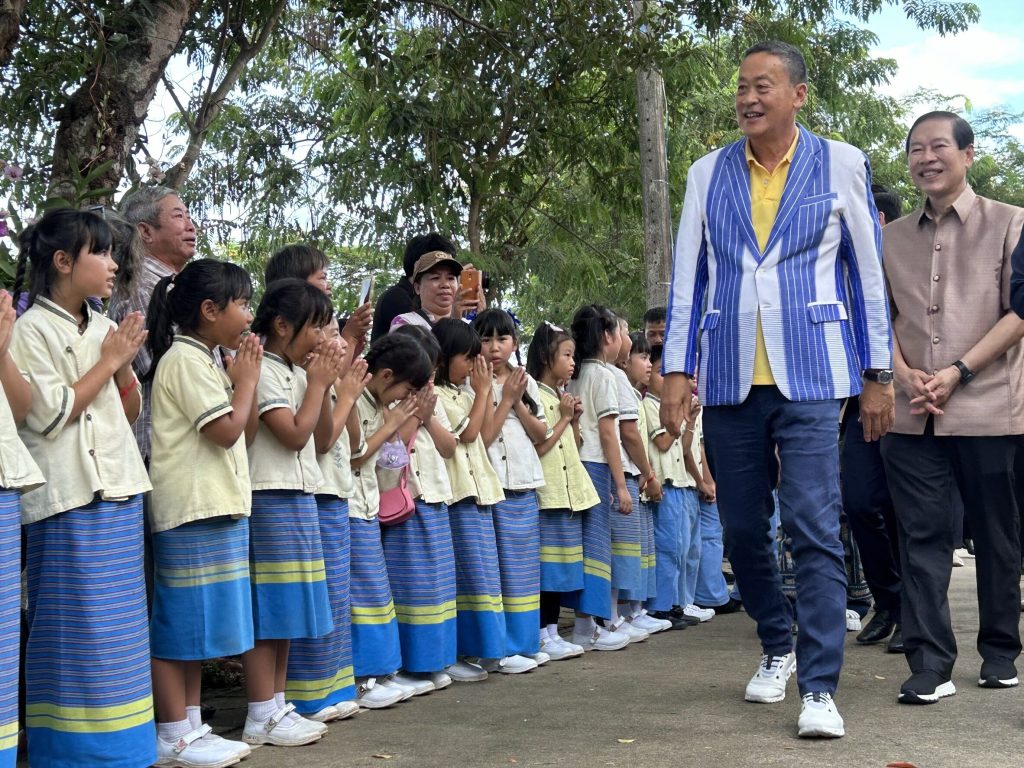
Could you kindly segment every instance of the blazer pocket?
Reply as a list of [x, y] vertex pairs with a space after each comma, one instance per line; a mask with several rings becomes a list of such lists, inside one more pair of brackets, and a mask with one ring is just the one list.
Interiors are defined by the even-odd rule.
[[838, 192], [830, 192], [822, 194], [812, 195], [804, 198], [799, 202], [799, 207], [804, 207], [831, 201], [838, 199]]
[[700, 326], [702, 330], [712, 330], [716, 328], [719, 322], [720, 314], [720, 310], [709, 310], [702, 318]]
[[807, 305], [809, 319], [813, 323], [837, 322], [847, 320], [848, 316], [846, 308], [844, 304], [840, 302], [812, 302]]

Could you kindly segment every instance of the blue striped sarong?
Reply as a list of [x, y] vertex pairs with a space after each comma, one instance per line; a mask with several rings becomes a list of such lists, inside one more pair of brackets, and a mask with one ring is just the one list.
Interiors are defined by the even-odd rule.
[[21, 615], [21, 548], [20, 491], [0, 488], [0, 768], [12, 768], [16, 765], [18, 740], [20, 633]]
[[330, 633], [321, 637], [293, 640], [289, 653], [285, 697], [293, 703], [300, 714], [314, 714], [329, 705], [356, 698], [353, 664], [350, 589], [350, 531], [347, 501], [336, 496], [317, 494], [316, 499], [328, 590], [334, 627]]
[[449, 506], [449, 516], [456, 563], [457, 649], [459, 655], [484, 658], [502, 658], [505, 654], [505, 616], [503, 609], [500, 578], [494, 528], [490, 506], [479, 506], [470, 498]]
[[[641, 543], [643, 539], [638, 483], [636, 479], [627, 475], [626, 482], [632, 501], [632, 513], [626, 516], [615, 511], [613, 503], [611, 514], [611, 588], [624, 591], [628, 594], [641, 595]], [[646, 582], [643, 582], [643, 591], [646, 592]]]
[[333, 629], [316, 503], [313, 495], [291, 490], [253, 491], [250, 524], [250, 571], [254, 635], [257, 640], [281, 640], [323, 636]]
[[494, 505], [492, 515], [499, 563], [502, 603], [505, 616], [506, 634], [505, 656], [517, 655], [531, 656], [539, 651], [540, 550], [539, 511], [536, 490], [504, 490], [505, 499]]
[[151, 653], [156, 659], [199, 660], [240, 654], [254, 647], [252, 602], [249, 574], [249, 528], [247, 519], [220, 518], [192, 522], [152, 535], [154, 574], [154, 590], [151, 624]]
[[612, 484], [608, 465], [596, 462], [583, 462], [601, 501], [583, 516], [582, 523], [583, 570], [583, 586], [582, 590], [563, 599], [563, 604], [576, 609], [581, 613], [606, 619], [612, 618], [611, 593], [611, 521], [612, 509]]
[[455, 557], [447, 506], [443, 503], [430, 504], [418, 499], [414, 515], [399, 525], [382, 527], [383, 546], [398, 624], [401, 645], [402, 667], [408, 672], [425, 673], [442, 671], [457, 660], [457, 627]]
[[540, 578], [541, 590], [545, 592], [573, 592], [583, 588], [584, 580], [583, 551], [583, 513], [573, 513], [567, 509], [541, 509], [540, 514]]
[[143, 559], [143, 516], [141, 495], [119, 502], [98, 501], [24, 526], [27, 538], [27, 572], [29, 608], [29, 634], [25, 653], [26, 717], [30, 764], [35, 768], [95, 767], [144, 768], [156, 761], [156, 743], [150, 675], [150, 655]]
[[638, 590], [623, 590], [618, 596], [620, 600], [634, 600], [642, 602], [657, 595], [656, 560], [654, 537], [654, 526], [652, 506], [645, 502], [641, 501], [638, 507], [634, 507], [633, 515], [638, 517], [638, 521], [640, 525], [640, 581]]
[[360, 677], [379, 677], [395, 673], [402, 665], [401, 647], [399, 632], [381, 539], [381, 527], [376, 517], [370, 520], [350, 517], [351, 555], [350, 571], [351, 579], [352, 638], [355, 676]]
[[644, 531], [648, 556], [647, 561], [647, 593], [640, 599], [645, 600], [657, 596], [658, 591], [657, 578], [657, 563], [654, 514], [654, 505], [649, 503], [643, 503], [645, 529]]

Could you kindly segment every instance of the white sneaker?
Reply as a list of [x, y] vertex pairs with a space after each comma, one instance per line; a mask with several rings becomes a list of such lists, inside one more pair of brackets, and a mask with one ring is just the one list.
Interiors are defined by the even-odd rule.
[[479, 682], [487, 679], [488, 675], [487, 671], [480, 666], [464, 660], [461, 660], [446, 668], [445, 672], [453, 681], [460, 682]]
[[649, 633], [639, 628], [624, 620], [620, 619], [617, 623], [606, 628], [613, 632], [617, 632], [628, 635], [630, 643], [637, 643], [646, 641], [649, 637]]
[[298, 717], [288, 718], [294, 709], [294, 705], [288, 704], [266, 720], [258, 722], [247, 716], [244, 726], [242, 740], [253, 747], [266, 744], [278, 746], [299, 746], [315, 742], [321, 739], [326, 726]]
[[360, 713], [360, 708], [357, 702], [352, 700], [347, 700], [332, 705], [340, 715], [335, 719], [340, 720], [347, 719]]
[[646, 611], [642, 612], [632, 617], [627, 620], [632, 626], [650, 634], [658, 633], [672, 628], [672, 623], [666, 620], [659, 620], [649, 615]]
[[451, 686], [453, 682], [453, 678], [444, 672], [435, 672], [431, 673], [426, 673], [422, 675], [423, 679], [429, 680], [434, 685], [434, 689], [439, 691]]
[[582, 655], [585, 650], [581, 647], [573, 644], [567, 643], [560, 638], [554, 639], [547, 636], [541, 640], [541, 650], [549, 656], [552, 661], [562, 660]]
[[407, 700], [416, 694], [416, 689], [412, 686], [408, 686], [395, 680], [395, 675], [393, 674], [378, 679], [378, 685], [402, 692], [402, 697], [401, 701]]
[[850, 609], [846, 609], [846, 625], [847, 631], [860, 631], [862, 627], [861, 617], [857, 611]]
[[338, 709], [332, 705], [327, 705], [315, 713], [304, 717], [312, 721], [320, 723], [328, 723], [340, 719], [341, 715]]
[[843, 720], [838, 712], [832, 697], [829, 693], [821, 692], [803, 694], [802, 699], [802, 707], [798, 722], [798, 736], [806, 738], [822, 737], [829, 738], [843, 737], [845, 733]]
[[414, 691], [413, 695], [418, 696], [427, 694], [436, 690], [434, 683], [429, 679], [422, 677], [418, 677], [400, 672], [390, 677], [392, 681], [401, 685], [412, 688]]
[[698, 619], [701, 623], [711, 620], [715, 615], [715, 610], [708, 608], [700, 608], [693, 604], [689, 604], [682, 609], [684, 614]]
[[157, 737], [157, 766], [172, 768], [225, 768], [240, 761], [241, 757], [233, 742], [218, 738], [218, 740], [208, 740], [204, 737], [212, 732], [211, 726], [203, 724], [200, 728], [191, 731], [172, 743]]
[[538, 663], [531, 658], [519, 655], [513, 655], [498, 659], [481, 659], [481, 666], [489, 672], [499, 672], [505, 674], [519, 674], [528, 672], [537, 668]]
[[630, 636], [624, 632], [610, 632], [604, 628], [599, 626], [594, 629], [593, 634], [583, 634], [573, 631], [572, 642], [588, 651], [616, 651], [626, 647], [630, 642]]
[[532, 659], [536, 662], [538, 666], [543, 666], [552, 660], [551, 656], [543, 650], [538, 650], [538, 652], [527, 657]]
[[952, 558], [952, 567], [964, 567], [965, 565], [964, 560], [954, 551]]
[[745, 693], [745, 700], [760, 703], [775, 703], [785, 699], [787, 681], [796, 669], [796, 660], [795, 653], [791, 652], [782, 656], [773, 656], [763, 655], [757, 671], [748, 684]]
[[379, 684], [375, 678], [369, 678], [357, 686], [358, 695], [356, 702], [361, 708], [374, 709], [387, 708], [403, 700], [403, 693], [396, 689]]

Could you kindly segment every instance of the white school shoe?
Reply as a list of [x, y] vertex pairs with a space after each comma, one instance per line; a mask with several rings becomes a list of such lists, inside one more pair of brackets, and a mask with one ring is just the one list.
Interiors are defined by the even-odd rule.
[[445, 669], [445, 673], [455, 682], [479, 682], [487, 679], [488, 673], [479, 665], [464, 660], [460, 660]]
[[360, 708], [357, 702], [353, 700], [347, 700], [332, 705], [340, 715], [335, 719], [340, 720], [348, 719], [360, 713]]
[[415, 695], [416, 689], [412, 686], [408, 686], [395, 680], [395, 675], [393, 674], [378, 679], [377, 684], [381, 686], [399, 691], [403, 694], [401, 701], [407, 700]]
[[154, 765], [163, 768], [226, 768], [239, 762], [242, 758], [234, 743], [223, 739], [218, 741], [204, 739], [206, 735], [213, 732], [209, 725], [203, 725], [199, 728], [191, 731], [172, 743], [157, 737], [157, 759]]
[[620, 618], [618, 622], [608, 627], [611, 632], [618, 632], [628, 635], [630, 643], [638, 643], [646, 641], [649, 637], [649, 633]]
[[400, 672], [390, 676], [391, 681], [413, 689], [413, 696], [420, 696], [433, 692], [436, 688], [433, 682], [427, 678], [414, 676], [403, 672]]
[[489, 672], [499, 672], [503, 674], [520, 674], [530, 672], [538, 667], [538, 663], [531, 658], [520, 655], [513, 655], [498, 659], [481, 659], [480, 662], [482, 667]]
[[711, 620], [715, 615], [715, 610], [708, 608], [700, 608], [693, 604], [689, 604], [682, 609], [684, 614], [698, 619], [702, 623]]
[[565, 642], [560, 638], [553, 638], [546, 636], [541, 641], [540, 646], [542, 651], [548, 655], [552, 661], [562, 660], [579, 656], [584, 653], [584, 649], [580, 646]]
[[796, 671], [796, 657], [794, 651], [781, 656], [773, 656], [763, 655], [757, 671], [748, 683], [745, 692], [745, 701], [761, 703], [775, 703], [784, 700], [786, 693], [786, 686], [789, 678]]
[[824, 692], [815, 692], [802, 695], [802, 708], [798, 720], [798, 736], [804, 738], [837, 738], [845, 735], [844, 722], [836, 707], [831, 694]]
[[356, 702], [360, 707], [370, 709], [383, 709], [394, 705], [403, 700], [403, 692], [380, 684], [375, 678], [367, 678], [357, 686], [358, 695]]
[[640, 629], [650, 634], [658, 633], [672, 628], [672, 624], [670, 621], [657, 619], [649, 615], [646, 610], [642, 610], [640, 613], [632, 617], [627, 620], [632, 626]]
[[265, 720], [257, 721], [247, 716], [243, 732], [243, 741], [252, 746], [271, 745], [288, 747], [309, 744], [321, 739], [327, 726], [299, 717], [288, 718], [294, 709], [294, 705], [287, 704]]
[[543, 666], [552, 660], [551, 656], [545, 650], [541, 649], [534, 654], [532, 654], [527, 657], [535, 661], [538, 666]]
[[248, 745], [241, 741], [231, 740], [225, 739], [213, 732], [210, 727], [200, 723], [200, 728], [208, 731], [202, 736], [203, 741], [215, 743], [227, 749], [233, 749], [238, 755], [240, 759], [244, 759], [250, 756], [252, 750]]
[[591, 633], [585, 634], [574, 631], [572, 637], [572, 642], [586, 651], [615, 651], [623, 649], [630, 644], [630, 636], [624, 632], [609, 631], [603, 627], [597, 626]]
[[327, 705], [315, 713], [306, 716], [304, 718], [314, 722], [322, 723], [326, 723], [335, 721], [341, 718], [341, 712], [333, 705]]
[[402, 674], [415, 680], [428, 681], [434, 685], [433, 690], [437, 691], [442, 690], [452, 685], [454, 679], [444, 672], [416, 673], [410, 673], [406, 672]]

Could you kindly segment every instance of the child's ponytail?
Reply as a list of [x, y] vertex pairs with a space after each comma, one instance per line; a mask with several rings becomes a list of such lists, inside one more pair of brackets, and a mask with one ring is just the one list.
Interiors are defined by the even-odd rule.
[[574, 357], [575, 367], [572, 378], [577, 379], [581, 373], [583, 360], [588, 359], [600, 358], [602, 354], [605, 334], [617, 332], [618, 326], [616, 317], [610, 310], [600, 304], [592, 304], [581, 307], [574, 315], [571, 327], [573, 339], [575, 343]]
[[527, 371], [535, 380], [540, 381], [546, 371], [552, 364], [559, 345], [566, 341], [571, 341], [572, 337], [562, 329], [546, 321], [539, 326], [535, 332], [528, 349], [526, 367]]

